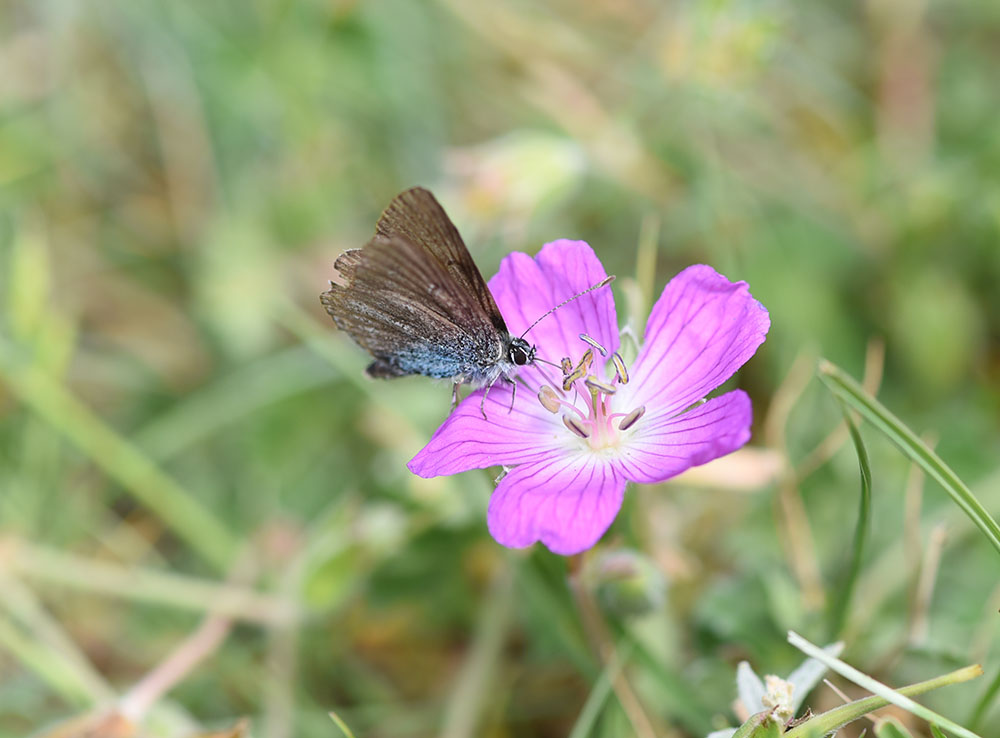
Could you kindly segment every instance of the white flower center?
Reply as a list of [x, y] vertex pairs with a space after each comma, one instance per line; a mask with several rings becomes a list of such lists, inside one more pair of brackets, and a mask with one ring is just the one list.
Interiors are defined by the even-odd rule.
[[765, 675], [765, 682], [766, 692], [762, 700], [763, 707], [774, 709], [774, 715], [782, 724], [794, 717], [793, 698], [795, 685], [774, 675]]
[[582, 333], [579, 338], [589, 345], [579, 361], [575, 366], [569, 357], [562, 359], [563, 380], [561, 387], [543, 385], [538, 394], [539, 402], [552, 414], [560, 414], [563, 425], [574, 435], [586, 443], [594, 451], [617, 448], [624, 437], [624, 433], [635, 425], [645, 412], [645, 406], [640, 406], [627, 412], [614, 412], [614, 402], [618, 384], [625, 384], [630, 380], [623, 358], [615, 351], [608, 362], [615, 371], [610, 383], [591, 371], [594, 367], [595, 349], [605, 358], [608, 354], [607, 350], [591, 337]]

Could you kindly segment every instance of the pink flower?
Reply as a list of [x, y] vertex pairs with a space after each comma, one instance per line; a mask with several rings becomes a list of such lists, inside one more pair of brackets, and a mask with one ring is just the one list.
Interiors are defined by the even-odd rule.
[[[499, 381], [489, 392], [485, 405], [487, 420], [480, 411], [482, 389], [464, 399], [407, 467], [418, 476], [431, 477], [498, 465], [510, 468], [493, 493], [488, 510], [488, 529], [498, 542], [509, 547], [526, 547], [539, 540], [556, 554], [571, 555], [595, 545], [620, 510], [627, 481], [655, 484], [742, 447], [749, 439], [752, 413], [749, 397], [740, 389], [703, 400], [749, 359], [764, 340], [770, 324], [767, 310], [751, 296], [745, 282], [733, 283], [706, 265], [687, 267], [669, 282], [653, 309], [636, 360], [630, 368], [622, 363], [616, 313], [611, 290], [605, 287], [573, 301], [539, 323], [526, 338], [537, 345], [539, 356], [555, 363], [568, 356], [575, 370], [564, 384], [562, 371], [539, 363], [522, 368], [512, 406], [511, 386]], [[607, 276], [591, 248], [585, 242], [562, 240], [547, 244], [535, 259], [519, 252], [507, 256], [489, 286], [512, 334], [518, 335], [546, 310]], [[607, 352], [605, 356], [579, 335], [585, 334]]]

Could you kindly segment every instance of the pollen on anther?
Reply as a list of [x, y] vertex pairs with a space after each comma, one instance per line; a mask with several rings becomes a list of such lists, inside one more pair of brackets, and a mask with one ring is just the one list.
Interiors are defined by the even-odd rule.
[[621, 420], [618, 427], [619, 431], [624, 431], [633, 426], [644, 414], [646, 410], [645, 406], [640, 406], [629, 413]]
[[568, 357], [563, 357], [560, 362], [561, 367], [563, 375], [569, 375], [573, 371], [573, 367], [572, 360]]
[[603, 347], [600, 343], [593, 338], [586, 334], [582, 333], [579, 334], [579, 338], [600, 352], [602, 356], [607, 356], [607, 349]]
[[574, 417], [563, 415], [562, 420], [563, 424], [572, 432], [580, 437], [585, 439], [590, 436], [589, 430], [584, 426]]
[[542, 385], [538, 393], [538, 398], [540, 403], [545, 409], [554, 414], [558, 412], [560, 407], [560, 400], [555, 390], [548, 385]]
[[612, 385], [600, 381], [592, 376], [588, 376], [583, 382], [591, 389], [610, 395], [616, 393], [616, 388]]
[[612, 358], [618, 377], [622, 384], [627, 384], [629, 380], [629, 377], [627, 369], [623, 359], [618, 352], [614, 352]]
[[586, 369], [581, 366], [563, 378], [563, 388], [565, 391], [569, 391], [575, 381], [584, 377], [586, 373]]

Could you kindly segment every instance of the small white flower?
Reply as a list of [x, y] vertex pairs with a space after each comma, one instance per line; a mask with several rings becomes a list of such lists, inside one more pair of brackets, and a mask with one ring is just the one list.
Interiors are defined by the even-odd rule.
[[795, 711], [793, 700], [796, 684], [773, 675], [766, 675], [764, 679], [766, 690], [762, 703], [764, 707], [773, 709], [772, 718], [782, 724], [794, 717]]
[[[807, 659], [785, 679], [768, 674], [763, 681], [745, 660], [739, 663], [736, 677], [738, 697], [733, 706], [734, 711], [741, 722], [746, 722], [752, 715], [765, 710], [773, 709], [772, 719], [783, 724], [795, 717], [806, 695], [815, 687], [826, 671], [826, 666], [814, 659]], [[735, 732], [735, 727], [711, 732], [707, 738], [731, 738]], [[838, 642], [823, 648], [829, 654], [837, 658], [845, 644]]]

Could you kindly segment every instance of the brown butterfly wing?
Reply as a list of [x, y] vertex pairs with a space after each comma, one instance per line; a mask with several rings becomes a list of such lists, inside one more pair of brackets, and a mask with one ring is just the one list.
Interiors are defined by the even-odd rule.
[[377, 236], [362, 249], [346, 251], [336, 261], [337, 279], [321, 297], [321, 301], [338, 326], [377, 359], [367, 370], [372, 376], [385, 377], [417, 374], [475, 382], [497, 361], [503, 351], [503, 340], [476, 298], [424, 248], [399, 235], [390, 237]]
[[431, 192], [418, 186], [397, 195], [382, 214], [376, 226], [376, 234], [388, 238], [397, 236], [421, 247], [436, 259], [458, 285], [472, 295], [497, 331], [506, 332], [507, 328], [504, 320], [487, 285], [455, 226]]

